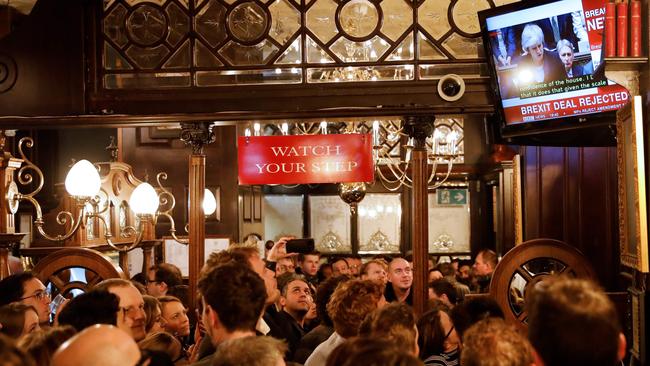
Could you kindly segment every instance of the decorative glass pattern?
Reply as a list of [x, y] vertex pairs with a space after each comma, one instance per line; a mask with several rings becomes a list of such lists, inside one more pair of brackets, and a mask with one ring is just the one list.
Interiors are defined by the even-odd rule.
[[[126, 89], [197, 88], [228, 85], [413, 81], [440, 78], [438, 66], [451, 67], [454, 73], [470, 78], [486, 76], [481, 49], [477, 12], [492, 6], [515, 1], [508, 0], [258, 0], [104, 0], [99, 39], [101, 57], [100, 74], [104, 89]], [[474, 67], [454, 67], [463, 63]]]
[[317, 250], [324, 253], [349, 253], [352, 251], [351, 242], [351, 236], [350, 213], [349, 207], [341, 200], [339, 196], [309, 196], [310, 218], [310, 223], [311, 235], [315, 241], [315, 245]]
[[470, 222], [469, 189], [457, 187], [453, 189], [439, 188], [435, 194], [429, 194], [428, 200], [429, 222], [429, 252], [438, 254], [451, 253], [470, 253]]
[[394, 253], [400, 251], [401, 225], [401, 205], [400, 194], [367, 194], [359, 204], [358, 211], [358, 221], [359, 253]]

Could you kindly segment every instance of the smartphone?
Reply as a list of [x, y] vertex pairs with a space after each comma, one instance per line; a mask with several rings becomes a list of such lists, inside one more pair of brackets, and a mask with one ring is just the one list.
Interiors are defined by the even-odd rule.
[[302, 239], [291, 239], [286, 242], [286, 249], [287, 253], [304, 253], [302, 254], [313, 252], [315, 248], [314, 239], [312, 238], [304, 238]]

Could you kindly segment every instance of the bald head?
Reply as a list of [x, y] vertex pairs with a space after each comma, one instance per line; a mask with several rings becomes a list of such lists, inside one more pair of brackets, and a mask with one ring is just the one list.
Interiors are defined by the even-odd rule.
[[93, 326], [87, 328], [63, 344], [57, 351], [52, 360], [51, 366], [131, 366], [136, 364], [140, 358], [140, 352], [136, 343], [130, 335], [116, 327], [111, 325], [100, 324]]

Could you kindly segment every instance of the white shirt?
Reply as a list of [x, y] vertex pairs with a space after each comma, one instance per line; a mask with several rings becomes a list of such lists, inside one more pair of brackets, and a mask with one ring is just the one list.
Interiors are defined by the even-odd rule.
[[329, 338], [319, 345], [316, 348], [310, 356], [305, 362], [304, 366], [325, 366], [328, 358], [331, 353], [336, 347], [345, 342], [346, 339], [334, 332]]

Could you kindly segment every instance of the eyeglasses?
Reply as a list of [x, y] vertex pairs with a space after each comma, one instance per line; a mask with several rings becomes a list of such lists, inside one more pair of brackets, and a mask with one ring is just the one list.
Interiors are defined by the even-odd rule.
[[48, 299], [48, 301], [51, 297], [51, 293], [46, 290], [39, 290], [32, 295], [21, 298], [19, 299], [21, 300], [25, 300], [33, 297], [37, 299], [38, 301], [42, 301], [44, 299]]
[[126, 316], [132, 317], [136, 316], [139, 312], [141, 315], [143, 311], [144, 313], [144, 304], [142, 304], [137, 307], [133, 307], [133, 306], [127, 308], [121, 307], [119, 308], [122, 312], [124, 317], [128, 317]]
[[154, 283], [158, 283], [161, 281], [156, 281], [155, 279], [151, 280], [149, 279], [145, 279], [145, 284], [153, 283], [156, 284]]

